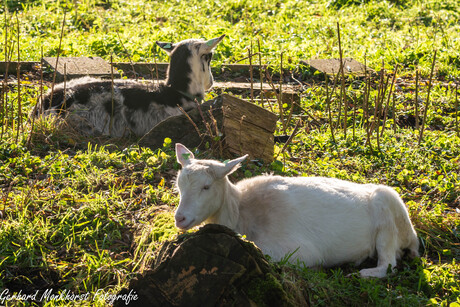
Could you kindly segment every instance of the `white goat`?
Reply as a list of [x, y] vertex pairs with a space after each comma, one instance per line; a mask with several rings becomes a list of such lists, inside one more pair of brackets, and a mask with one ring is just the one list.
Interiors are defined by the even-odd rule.
[[212, 160], [198, 160], [184, 145], [176, 143], [176, 154], [178, 162], [183, 166], [178, 175], [177, 184], [180, 195], [180, 203], [175, 215], [176, 227], [186, 230], [203, 222], [224, 225], [243, 235], [253, 242], [265, 253], [277, 261], [289, 254], [294, 253], [288, 261], [295, 263], [299, 260], [309, 267], [321, 266], [328, 267], [350, 262], [358, 264], [377, 253], [378, 257], [378, 267], [360, 270], [361, 277], [384, 277], [390, 264], [393, 269], [404, 248], [409, 250], [412, 257], [418, 256], [418, 239], [405, 206], [398, 194], [388, 186], [369, 184], [359, 184], [331, 178], [313, 177], [286, 177], [265, 175], [243, 180], [234, 185], [229, 180], [227, 176], [237, 169], [247, 155], [224, 163]]
[[55, 86], [54, 91], [49, 91], [40, 101], [34, 116], [56, 114], [66, 115], [68, 121], [79, 130], [90, 135], [110, 135], [116, 137], [121, 137], [133, 132], [136, 136], [142, 136], [158, 123], [168, 117], [181, 114], [179, 106], [186, 111], [196, 106], [196, 101], [201, 101], [204, 97], [205, 91], [213, 86], [213, 78], [210, 67], [213, 50], [225, 35], [207, 41], [195, 39], [184, 40], [176, 44], [172, 43], [156, 42], [156, 44], [170, 55], [170, 64], [167, 71], [167, 79], [165, 83], [157, 86], [132, 80], [104, 80], [88, 77], [79, 78], [66, 83], [61, 83]]

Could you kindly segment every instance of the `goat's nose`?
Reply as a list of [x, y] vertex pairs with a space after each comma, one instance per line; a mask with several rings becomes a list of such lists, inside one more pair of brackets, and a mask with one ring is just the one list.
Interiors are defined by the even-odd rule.
[[186, 220], [186, 217], [182, 215], [176, 215], [175, 217], [176, 223], [180, 223]]

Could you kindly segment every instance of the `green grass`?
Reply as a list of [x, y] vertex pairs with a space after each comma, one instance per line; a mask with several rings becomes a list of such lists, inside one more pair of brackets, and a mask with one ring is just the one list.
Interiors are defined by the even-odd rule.
[[[246, 164], [233, 176], [233, 180], [269, 172], [291, 176], [329, 176], [360, 182], [382, 183], [395, 187], [406, 203], [422, 244], [420, 259], [405, 259], [398, 264], [397, 273], [381, 280], [361, 279], [355, 274], [359, 270], [351, 265], [317, 271], [297, 266], [273, 263], [274, 269], [280, 273], [282, 285], [296, 301], [325, 306], [346, 305], [393, 305], [400, 306], [460, 304], [460, 187], [460, 138], [456, 124], [455, 93], [452, 81], [459, 77], [459, 4], [455, 1], [331, 1], [262, 1], [254, 0], [166, 2], [146, 1], [85, 1], [74, 7], [74, 1], [8, 1], [9, 34], [15, 34], [16, 10], [21, 29], [20, 46], [22, 60], [39, 60], [42, 46], [45, 56], [57, 56], [64, 7], [67, 11], [61, 56], [100, 56], [108, 60], [113, 52], [115, 61], [128, 61], [128, 55], [135, 61], [167, 60], [164, 53], [156, 53], [155, 40], [179, 40], [191, 37], [211, 37], [223, 34], [228, 36], [216, 50], [215, 64], [232, 63], [247, 55], [247, 47], [260, 39], [263, 61], [277, 66], [282, 52], [285, 66], [303, 73], [309, 85], [302, 94], [301, 106], [321, 124], [316, 124], [303, 111], [287, 124], [287, 133], [292, 132], [298, 117], [304, 121], [299, 133], [281, 155], [281, 145], [274, 148], [278, 159], [270, 165]], [[91, 143], [62, 122], [35, 121], [33, 130], [27, 117], [39, 94], [39, 83], [22, 75], [21, 90], [22, 114], [20, 118], [17, 102], [18, 91], [15, 82], [9, 84], [6, 113], [1, 108], [0, 178], [0, 289], [14, 290], [36, 288], [88, 293], [114, 294], [128, 283], [131, 278], [151, 264], [161, 243], [177, 235], [172, 215], [179, 200], [173, 186], [174, 176], [179, 168], [170, 143], [166, 141], [163, 148], [155, 150], [136, 146], [134, 140], [93, 139]], [[388, 119], [378, 146], [374, 131], [370, 147], [367, 143], [365, 107], [363, 101], [363, 84], [358, 78], [347, 80], [346, 94], [350, 103], [356, 105], [355, 134], [352, 133], [353, 118], [349, 115], [347, 137], [337, 123], [339, 114], [338, 91], [331, 101], [332, 119], [335, 126], [335, 139], [331, 136], [323, 77], [297, 68], [300, 59], [338, 57], [336, 22], [340, 22], [344, 53], [379, 69], [383, 60], [390, 73], [398, 63], [402, 68], [398, 76], [406, 81], [397, 87], [395, 102], [397, 115], [415, 115], [415, 95], [414, 72], [418, 64], [425, 81], [429, 75], [434, 49], [439, 50], [423, 141], [418, 143], [419, 131], [399, 127], [393, 132], [393, 119]], [[419, 89], [422, 102], [426, 100], [427, 86], [424, 80]], [[373, 79], [374, 88], [371, 92], [371, 114], [377, 92], [377, 81]], [[46, 306], [65, 305], [66, 301], [47, 301]], [[94, 303], [99, 306], [107, 305], [100, 295]], [[4, 59], [4, 44], [0, 44], [0, 59]], [[197, 156], [210, 157], [211, 153], [204, 151]], [[1, 27], [0, 32], [3, 41], [6, 27]], [[280, 123], [276, 134], [282, 134]]]
[[[336, 23], [340, 22], [342, 44], [344, 55], [362, 61], [367, 60], [371, 67], [378, 69], [383, 59], [387, 68], [399, 63], [409, 72], [418, 64], [428, 73], [434, 49], [439, 49], [438, 73], [446, 78], [459, 77], [460, 62], [459, 58], [460, 43], [459, 6], [456, 0], [440, 1], [301, 1], [287, 0], [283, 1], [237, 0], [228, 1], [194, 0], [183, 2], [151, 1], [110, 1], [96, 0], [83, 2], [39, 0], [23, 2], [7, 1], [10, 14], [7, 19], [10, 33], [16, 40], [17, 20], [11, 16], [12, 12], [17, 12], [20, 28], [21, 60], [39, 60], [42, 46], [45, 56], [56, 56], [58, 52], [62, 22], [66, 11], [66, 20], [60, 56], [100, 56], [109, 60], [112, 53], [115, 61], [152, 61], [156, 55], [162, 62], [167, 60], [166, 55], [158, 50], [154, 42], [158, 40], [177, 41], [192, 37], [214, 37], [224, 34], [228, 35], [216, 51], [215, 63], [230, 63], [247, 56], [247, 49], [259, 39], [265, 63], [279, 64], [280, 53], [284, 52], [286, 66], [296, 67], [300, 59], [338, 57]], [[0, 56], [5, 59], [3, 43], [0, 47]], [[0, 32], [0, 37], [4, 37], [4, 27]], [[14, 51], [13, 59], [18, 55]]]

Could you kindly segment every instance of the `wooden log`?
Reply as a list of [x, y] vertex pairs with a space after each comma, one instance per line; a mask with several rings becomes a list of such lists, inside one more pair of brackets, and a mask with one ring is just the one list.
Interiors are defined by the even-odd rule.
[[274, 133], [278, 116], [258, 106], [227, 94], [223, 94], [215, 99], [205, 102], [198, 107], [184, 114], [168, 118], [158, 124], [146, 135], [139, 141], [139, 145], [154, 148], [162, 147], [165, 138], [170, 138], [174, 144], [178, 142], [190, 147], [203, 147], [207, 145], [213, 149], [217, 155], [226, 156], [249, 154], [250, 158], [268, 162], [273, 161]]
[[184, 114], [167, 118], [159, 123], [154, 127], [143, 137], [139, 141], [139, 145], [154, 148], [158, 148], [162, 147], [165, 138], [170, 138], [173, 143], [181, 143], [188, 147], [198, 147], [202, 145], [207, 141], [206, 136], [207, 131], [205, 123], [210, 122], [212, 120], [210, 112], [217, 122], [222, 122], [222, 101], [219, 96], [218, 98], [205, 102], [199, 106], [204, 117], [204, 121], [201, 115], [199, 109], [195, 108], [187, 112], [187, 116]]
[[274, 114], [256, 105], [229, 95], [224, 95], [222, 108], [224, 117], [223, 124], [224, 142], [228, 151], [238, 155], [249, 154], [252, 159], [259, 159], [268, 162], [273, 161], [274, 133], [276, 127], [277, 115]]

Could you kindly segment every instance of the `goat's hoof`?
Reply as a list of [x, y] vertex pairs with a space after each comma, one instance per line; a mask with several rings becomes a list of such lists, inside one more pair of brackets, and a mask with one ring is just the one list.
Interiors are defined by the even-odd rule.
[[368, 269], [364, 269], [359, 272], [361, 277], [364, 278], [382, 278], [386, 276], [386, 270], [382, 270], [381, 268], [372, 268]]

